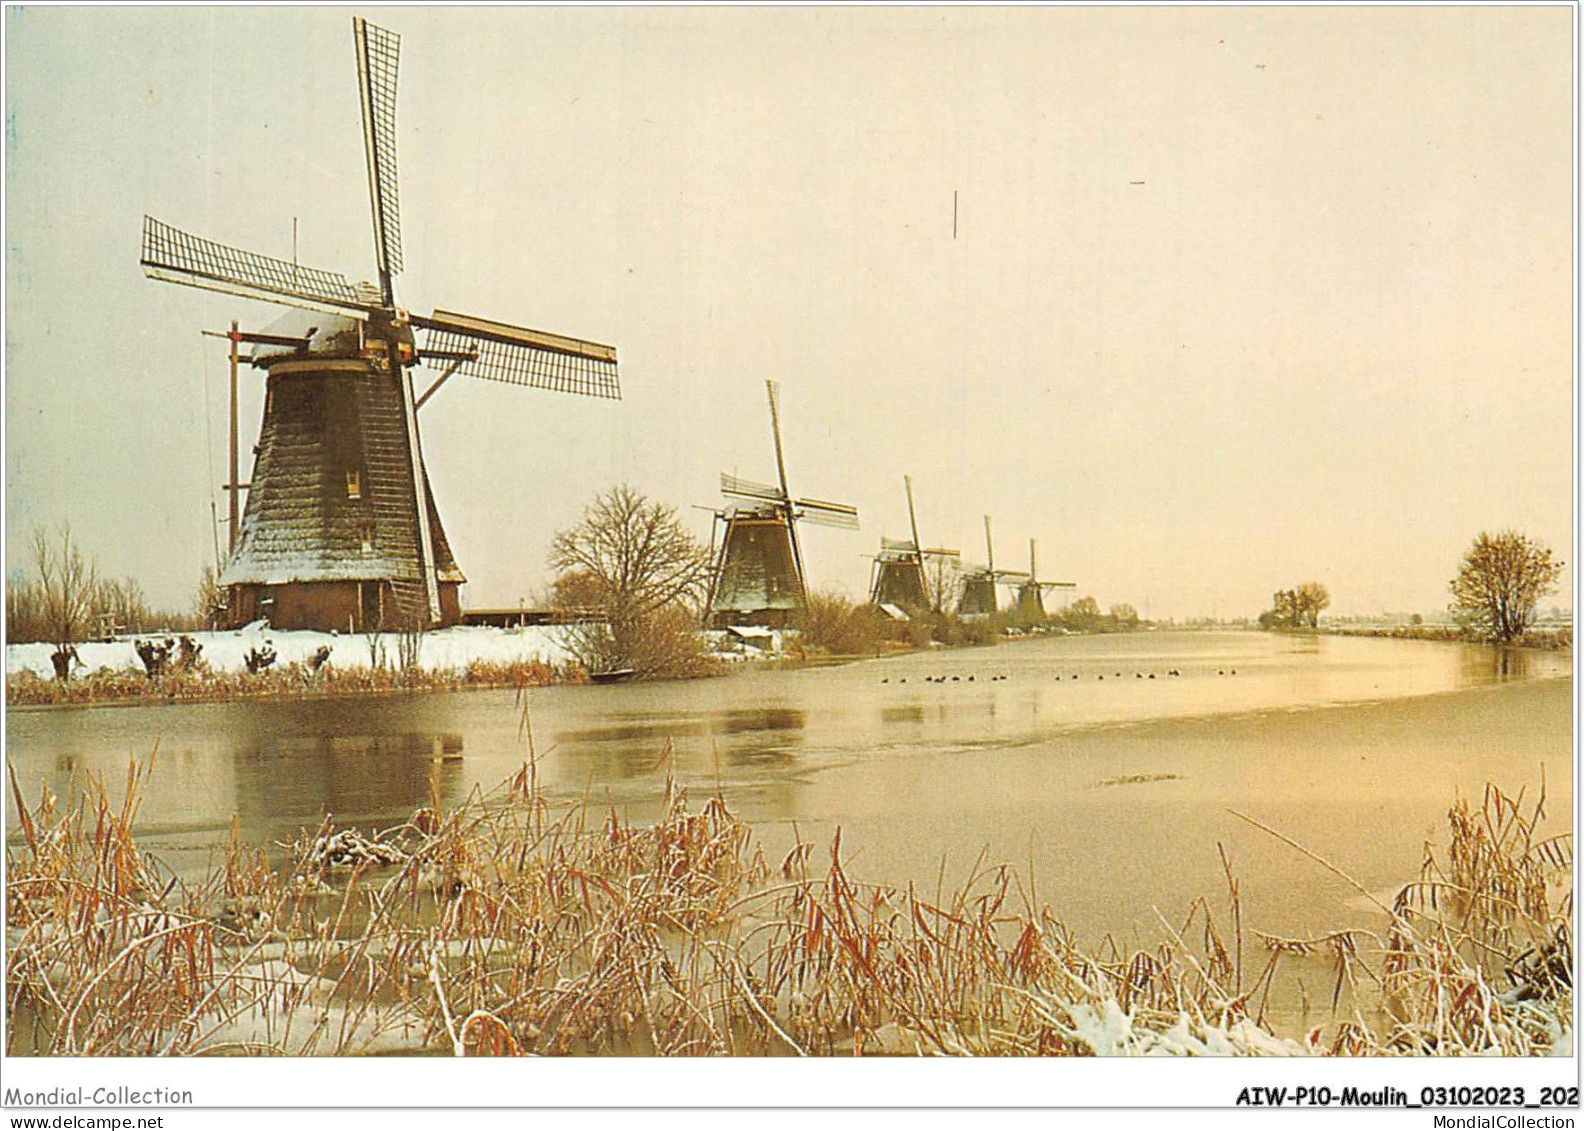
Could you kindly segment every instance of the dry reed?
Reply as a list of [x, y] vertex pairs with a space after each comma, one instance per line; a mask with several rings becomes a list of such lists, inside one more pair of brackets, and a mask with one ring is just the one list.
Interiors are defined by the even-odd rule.
[[585, 682], [587, 675], [577, 663], [554, 665], [536, 659], [498, 662], [475, 659], [458, 669], [383, 667], [326, 667], [314, 672], [307, 664], [291, 663], [254, 673], [215, 671], [206, 668], [172, 670], [152, 679], [140, 670], [101, 668], [67, 682], [43, 678], [26, 670], [6, 675], [7, 705], [51, 705], [105, 702], [188, 702], [345, 696], [399, 692], [429, 692], [545, 686], [555, 683]]
[[[1446, 857], [1427, 856], [1421, 877], [1381, 911], [1385, 928], [1292, 940], [1247, 929], [1235, 872], [1223, 854], [1227, 888], [1219, 917], [1202, 897], [1150, 947], [1110, 939], [1086, 952], [1012, 865], [980, 863], [956, 892], [931, 894], [859, 881], [847, 873], [839, 830], [828, 847], [800, 843], [774, 866], [718, 795], [696, 810], [668, 779], [661, 817], [648, 825], [545, 799], [531, 757], [511, 779], [444, 812], [437, 797], [399, 828], [370, 832], [325, 827], [305, 833], [276, 861], [232, 832], [216, 865], [198, 881], [174, 876], [135, 844], [138, 797], [155, 765], [132, 766], [119, 804], [100, 782], [66, 802], [45, 792], [29, 804], [12, 778], [20, 839], [7, 853], [9, 1052], [64, 1055], [433, 1053], [459, 1055], [582, 1054], [734, 1055], [927, 1054], [1538, 1054], [1571, 1045], [1570, 839], [1538, 835], [1544, 800], [1530, 809], [1490, 788], [1480, 808], [1453, 807]], [[1288, 963], [1333, 970], [1325, 1021], [1294, 1037], [1276, 1036], [1265, 1009]]]

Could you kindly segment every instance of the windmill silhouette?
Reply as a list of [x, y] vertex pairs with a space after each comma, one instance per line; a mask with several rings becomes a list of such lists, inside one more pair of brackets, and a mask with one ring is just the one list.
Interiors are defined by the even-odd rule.
[[[219, 578], [228, 595], [228, 622], [239, 625], [262, 615], [281, 628], [350, 629], [444, 625], [459, 620], [462, 582], [430, 490], [420, 439], [418, 410], [454, 374], [586, 396], [620, 398], [615, 347], [444, 310], [412, 315], [398, 304], [393, 278], [403, 270], [395, 118], [400, 41], [395, 33], [353, 18], [378, 282], [354, 284], [338, 272], [311, 268], [197, 237], [145, 215], [140, 263], [151, 278], [315, 312], [292, 315], [266, 333], [242, 333], [232, 326], [233, 404], [230, 553]], [[235, 367], [244, 342], [252, 347], [248, 362], [267, 372], [264, 415], [244, 513], [237, 521], [238, 478], [235, 453]], [[425, 392], [416, 395], [411, 372], [420, 362], [440, 368]]]
[[779, 487], [721, 473], [721, 494], [744, 503], [716, 511], [712, 537], [720, 530], [719, 549], [706, 608], [706, 624], [712, 627], [754, 624], [781, 627], [793, 624], [808, 605], [808, 589], [797, 529], [799, 522], [850, 530], [858, 530], [858, 512], [856, 506], [793, 496], [789, 488], [780, 425], [778, 384], [766, 381]]
[[921, 547], [911, 476], [904, 476], [912, 541], [890, 539], [882, 536], [880, 550], [873, 560], [869, 601], [876, 605], [891, 605], [906, 611], [939, 611], [944, 597], [942, 584], [930, 585], [927, 566], [932, 560], [940, 570], [960, 557], [959, 550]]
[[993, 615], [999, 611], [998, 585], [1020, 582], [1029, 576], [1022, 571], [996, 570], [990, 516], [985, 514], [984, 520], [987, 556], [987, 565], [970, 567], [965, 571], [962, 591], [957, 612], [966, 619]]
[[1042, 623], [1047, 617], [1043, 599], [1045, 591], [1060, 588], [1074, 588], [1077, 583], [1069, 581], [1039, 581], [1037, 558], [1037, 541], [1030, 538], [1029, 548], [1030, 558], [1030, 568], [1026, 578], [1018, 585], [1015, 612], [1018, 619], [1031, 623]]

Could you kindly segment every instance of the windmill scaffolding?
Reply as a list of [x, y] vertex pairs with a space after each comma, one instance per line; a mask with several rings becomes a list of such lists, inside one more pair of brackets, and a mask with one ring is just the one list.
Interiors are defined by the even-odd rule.
[[721, 473], [721, 493], [739, 504], [716, 510], [711, 540], [719, 545], [705, 614], [706, 626], [753, 625], [784, 627], [794, 624], [807, 607], [808, 589], [798, 532], [799, 522], [848, 530], [858, 530], [858, 512], [856, 506], [793, 496], [789, 489], [780, 424], [778, 384], [766, 381], [779, 487]]
[[[442, 626], [459, 621], [462, 574], [452, 555], [431, 490], [420, 439], [418, 411], [455, 374], [521, 386], [610, 399], [620, 398], [614, 346], [438, 309], [427, 315], [411, 314], [399, 305], [393, 279], [403, 270], [396, 149], [396, 104], [400, 41], [396, 34], [355, 17], [353, 23], [378, 283], [353, 283], [344, 275], [212, 242], [145, 215], [140, 263], [151, 278], [295, 308], [264, 333], [229, 331], [234, 374], [243, 343], [252, 347], [246, 361], [267, 373], [262, 426], [249, 483], [238, 481], [234, 392], [231, 458], [227, 487], [231, 504], [230, 551], [220, 576], [232, 626], [265, 616], [276, 628], [353, 629]], [[420, 363], [435, 367], [436, 378], [417, 394], [412, 375]], [[247, 489], [246, 509], [238, 516], [239, 496]]]

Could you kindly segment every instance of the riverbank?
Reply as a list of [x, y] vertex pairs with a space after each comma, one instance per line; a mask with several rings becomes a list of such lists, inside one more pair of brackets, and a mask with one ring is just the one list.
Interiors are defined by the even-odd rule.
[[[159, 635], [77, 645], [76, 675], [66, 682], [54, 678], [51, 644], [13, 644], [6, 647], [6, 699], [9, 706], [301, 699], [395, 693], [531, 687], [584, 682], [588, 678], [555, 629], [531, 626], [519, 629], [459, 627], [410, 636], [392, 633], [355, 636], [302, 631], [280, 632], [255, 624], [230, 632], [195, 633], [176, 638]], [[138, 648], [152, 644], [166, 648], [158, 671], [151, 673]], [[188, 641], [189, 659], [182, 656], [182, 641]], [[268, 655], [269, 663], [259, 668], [260, 657]]]
[[40, 678], [30, 671], [9, 674], [6, 686], [7, 707], [100, 706], [164, 703], [240, 702], [264, 700], [302, 700], [380, 695], [511, 689], [589, 682], [586, 671], [574, 664], [553, 665], [537, 660], [495, 663], [475, 659], [461, 669], [395, 668], [366, 668], [311, 670], [297, 663], [256, 673], [185, 670], [165, 673], [153, 679], [138, 671], [102, 669], [68, 682]]
[[[415, 1054], [858, 1055], [1531, 1055], [1571, 1053], [1571, 938], [1557, 880], [1571, 871], [1571, 849], [1539, 835], [1537, 809], [1488, 789], [1481, 801], [1450, 803], [1445, 851], [1378, 907], [1378, 927], [1287, 938], [1246, 928], [1236, 875], [1229, 864], [1222, 893], [1177, 891], [1177, 918], [1149, 938], [1084, 949], [1018, 866], [982, 861], [956, 891], [904, 888], [857, 879], [843, 834], [771, 855], [718, 793], [697, 808], [668, 780], [660, 816], [649, 825], [548, 801], [531, 761], [499, 786], [446, 812], [428, 805], [385, 834], [321, 825], [275, 860], [234, 833], [205, 876], [185, 882], [141, 850], [131, 824], [153, 763], [129, 771], [124, 799], [102, 791], [17, 802], [22, 843], [6, 852], [8, 1052], [13, 1055]], [[1325, 1020], [1288, 1034], [1271, 1026], [1264, 1009], [1292, 957], [1331, 955], [1335, 970]], [[1421, 860], [1400, 862], [1411, 878]]]
[[[1467, 628], [1454, 625], [1410, 625], [1376, 626], [1323, 625], [1312, 632], [1329, 635], [1429, 641], [1448, 643], [1483, 644], [1489, 643]], [[1548, 651], [1572, 651], [1573, 635], [1571, 627], [1558, 629], [1532, 630], [1519, 640], [1504, 646], [1512, 648], [1524, 648]]]
[[[53, 646], [44, 642], [6, 646], [6, 703], [12, 707], [85, 706], [145, 703], [180, 703], [315, 699], [389, 694], [514, 689], [591, 681], [557, 627], [530, 626], [514, 629], [466, 627], [431, 631], [420, 635], [347, 636], [313, 632], [277, 632], [256, 623], [234, 632], [152, 636], [76, 645], [78, 656], [72, 679], [62, 681], [53, 675]], [[736, 668], [818, 668], [937, 649], [981, 647], [1018, 638], [1039, 639], [1040, 633], [966, 637], [951, 643], [888, 642], [869, 653], [836, 653], [802, 644], [794, 632], [749, 629], [740, 635], [718, 630], [704, 633], [706, 648], [700, 655], [709, 675], [724, 675]], [[146, 641], [166, 646], [169, 659], [152, 674], [137, 652]], [[187, 664], [179, 659], [183, 639], [197, 646], [196, 661]], [[273, 656], [268, 666], [252, 671], [248, 659], [266, 650]]]

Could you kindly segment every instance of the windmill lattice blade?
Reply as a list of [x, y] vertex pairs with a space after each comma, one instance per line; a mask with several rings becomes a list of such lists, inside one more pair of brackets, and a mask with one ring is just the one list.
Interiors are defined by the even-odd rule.
[[[395, 109], [399, 62], [400, 36], [360, 18], [354, 18], [354, 35], [357, 52], [366, 148], [377, 253], [384, 283], [388, 287], [390, 276], [400, 272], [403, 266], [396, 153]], [[385, 301], [392, 302], [393, 296], [386, 292]]]
[[473, 353], [477, 356], [459, 363], [457, 372], [474, 377], [517, 385], [609, 399], [621, 399], [614, 347], [436, 310], [430, 318], [414, 317], [411, 322], [427, 330], [423, 352]]
[[816, 525], [852, 530], [859, 529], [858, 509], [854, 506], [807, 499], [795, 500], [799, 518]]
[[326, 309], [361, 314], [368, 310], [353, 285], [339, 273], [306, 267], [198, 237], [146, 215], [143, 224], [141, 263], [149, 277], [254, 298], [321, 310]]
[[726, 473], [721, 473], [721, 492], [726, 496], [758, 501], [766, 501], [780, 503], [785, 501], [779, 489], [773, 486], [742, 478]]

